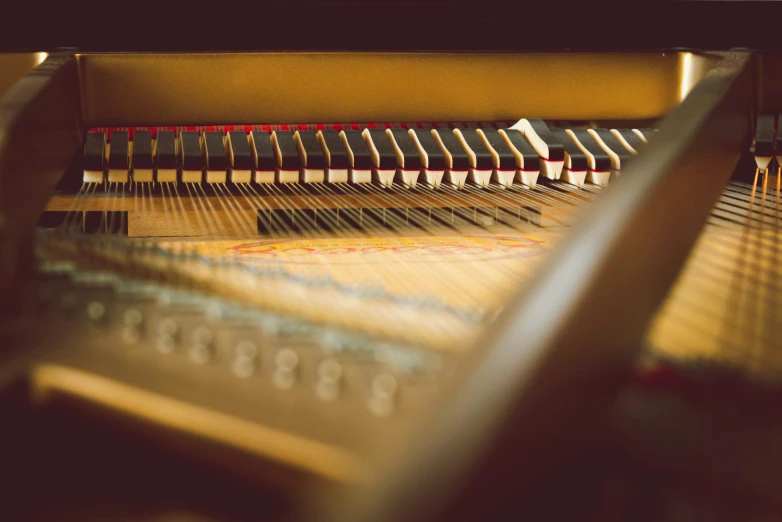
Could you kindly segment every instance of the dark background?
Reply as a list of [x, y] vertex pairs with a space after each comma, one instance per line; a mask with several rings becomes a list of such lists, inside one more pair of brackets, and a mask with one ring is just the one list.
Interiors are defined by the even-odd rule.
[[50, 50], [61, 46], [96, 51], [208, 51], [317, 49], [324, 50], [560, 50], [564, 49], [599, 50], [682, 48], [717, 50], [733, 48], [776, 49], [782, 41], [777, 25], [782, 16], [782, 3], [742, 1], [721, 2], [625, 1], [521, 1], [500, 0], [346, 1], [283, 0], [248, 3], [224, 1], [192, 1], [188, 3], [115, 1], [93, 4], [67, 2], [53, 5], [15, 0], [0, 8], [0, 50]]

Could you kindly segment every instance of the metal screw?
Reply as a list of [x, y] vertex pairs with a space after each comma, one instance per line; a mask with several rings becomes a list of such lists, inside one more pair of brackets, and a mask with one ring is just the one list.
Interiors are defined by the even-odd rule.
[[143, 313], [137, 308], [133, 307], [125, 310], [123, 317], [123, 321], [126, 326], [132, 327], [139, 326], [143, 321]]
[[293, 387], [295, 383], [296, 379], [296, 375], [293, 371], [279, 368], [274, 371], [272, 378], [272, 381], [275, 386], [281, 389], [289, 389]]
[[321, 379], [337, 381], [341, 379], [343, 371], [341, 365], [336, 360], [330, 359], [325, 359], [320, 364], [318, 368], [318, 374]]
[[105, 315], [106, 311], [105, 307], [102, 302], [96, 301], [91, 301], [87, 306], [87, 310], [86, 310], [88, 318], [96, 322], [101, 320]]
[[210, 345], [213, 340], [213, 334], [211, 330], [205, 327], [197, 327], [193, 332], [191, 338], [194, 343], [204, 345]]
[[327, 359], [322, 361], [318, 367], [318, 381], [315, 387], [315, 393], [318, 398], [325, 401], [335, 400], [338, 396], [341, 390], [341, 383], [343, 372], [342, 366], [335, 360], [331, 359]]
[[235, 359], [232, 364], [232, 369], [235, 374], [239, 377], [244, 378], [250, 377], [254, 373], [255, 369], [255, 361], [250, 357], [244, 356], [240, 356]]
[[258, 354], [258, 349], [255, 343], [249, 340], [243, 340], [236, 344], [235, 351], [235, 355], [238, 357], [255, 358]]
[[179, 326], [174, 320], [170, 319], [162, 319], [158, 325], [158, 331], [161, 336], [166, 337], [172, 338], [177, 334], [179, 330]]
[[315, 393], [318, 398], [325, 401], [330, 401], [335, 400], [339, 396], [340, 390], [340, 385], [338, 381], [322, 379], [317, 382], [315, 389]]
[[241, 340], [236, 344], [234, 351], [235, 358], [232, 363], [232, 371], [238, 376], [244, 378], [250, 377], [255, 371], [256, 361], [259, 351], [257, 346], [253, 341], [247, 340]]
[[280, 350], [276, 355], [275, 360], [277, 368], [281, 370], [294, 371], [297, 367], [299, 363], [299, 358], [297, 353], [291, 349], [286, 348]]
[[398, 388], [397, 380], [391, 374], [379, 374], [374, 377], [371, 384], [372, 394], [376, 397], [386, 399], [391, 399], [395, 395]]
[[398, 383], [395, 377], [389, 374], [378, 374], [372, 379], [371, 386], [371, 395], [368, 402], [369, 409], [372, 414], [379, 417], [386, 417], [392, 413], [395, 405], [395, 398], [398, 388]]

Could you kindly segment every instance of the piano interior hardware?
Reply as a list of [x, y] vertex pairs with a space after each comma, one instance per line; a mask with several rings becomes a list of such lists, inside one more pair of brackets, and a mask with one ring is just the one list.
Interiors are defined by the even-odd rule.
[[[535, 502], [486, 507], [464, 492], [481, 484], [503, 485], [500, 474], [512, 464], [516, 485], [529, 484], [576, 453], [593, 448], [605, 434], [604, 414], [617, 390], [617, 375], [628, 367], [713, 206], [751, 139], [755, 66], [772, 67], [749, 54], [647, 53], [522, 54], [286, 53], [171, 55], [55, 54], [9, 91], [1, 108], [0, 211], [11, 226], [0, 238], [2, 295], [19, 298], [24, 280], [36, 279], [35, 316], [26, 316], [24, 326], [44, 318], [51, 328], [28, 328], [30, 334], [9, 344], [10, 365], [27, 384], [24, 397], [42, 408], [64, 400], [134, 422], [164, 442], [171, 433], [199, 441], [199, 455], [258, 485], [267, 478], [254, 464], [265, 463], [310, 483], [319, 495], [301, 507], [318, 520], [383, 520], [391, 513], [404, 520], [444, 520], [477, 510], [540, 512]], [[398, 263], [415, 268], [397, 279], [405, 289], [420, 289], [451, 275], [501, 287], [506, 299], [478, 308], [466, 306], [486, 298], [455, 282], [459, 300], [395, 292], [354, 282], [365, 275], [348, 262], [342, 272], [326, 274], [246, 261], [253, 249], [278, 253], [281, 244], [293, 250], [375, 255], [379, 249], [410, 254]], [[321, 157], [309, 135], [297, 138], [284, 122], [307, 122], [302, 130], [318, 132], [317, 122], [495, 121], [496, 135], [464, 124], [432, 144], [399, 126], [357, 129], [368, 148], [374, 184], [352, 183], [339, 157], [353, 153], [349, 139], [332, 140]], [[481, 249], [487, 240], [535, 251], [538, 233], [552, 254], [515, 258], [506, 279], [491, 279], [492, 262], [419, 264], [421, 250], [446, 251], [467, 233], [463, 247]], [[580, 173], [622, 170], [620, 178], [599, 189], [600, 178], [541, 179], [535, 188], [522, 176], [523, 143], [544, 163], [553, 158], [538, 123], [523, 116], [543, 117], [562, 149], [562, 168]], [[447, 197], [424, 185], [426, 162], [438, 151], [465, 155], [473, 170], [490, 170], [492, 182], [441, 186]], [[139, 158], [153, 152], [152, 139], [134, 155], [132, 135], [122, 129], [176, 125], [163, 161], [179, 145], [193, 152], [168, 166]], [[268, 122], [259, 131], [273, 175], [256, 180], [261, 162], [232, 164], [253, 149], [230, 145], [254, 122]], [[92, 161], [84, 157], [84, 136], [116, 130], [123, 152], [107, 155], [98, 136], [86, 140]], [[127, 231], [127, 235], [69, 233], [98, 219], [97, 230]], [[349, 205], [322, 204], [344, 185]], [[513, 154], [512, 185], [496, 171], [510, 160]], [[210, 246], [238, 253], [229, 259], [209, 257]], [[648, 144], [633, 129], [660, 127]], [[245, 242], [221, 244], [229, 227]], [[452, 221], [432, 218], [434, 208], [451, 212]], [[258, 203], [241, 208], [231, 203], [243, 196]], [[332, 158], [348, 177], [326, 171]], [[502, 135], [522, 127], [522, 143]], [[33, 246], [46, 262], [33, 267]], [[382, 171], [394, 171], [393, 183], [384, 183]], [[61, 184], [76, 178], [78, 194]], [[420, 174], [412, 188], [409, 169]], [[30, 194], [24, 202], [8, 194]], [[438, 237], [443, 224], [454, 230]]]
[[[91, 231], [119, 230], [132, 236], [244, 236], [259, 233], [271, 235], [384, 227], [391, 228], [507, 224], [530, 222], [545, 228], [570, 224], [573, 209], [595, 197], [598, 189], [617, 179], [654, 133], [651, 129], [602, 129], [597, 122], [569, 123], [567, 132], [550, 128], [541, 120], [533, 120], [536, 129], [511, 122], [258, 125], [116, 128], [93, 128], [86, 134], [82, 161], [74, 160], [40, 222], [49, 229], [63, 211], [59, 224]], [[200, 207], [208, 207], [213, 221], [207, 229], [187, 217]], [[102, 211], [103, 219], [92, 225], [87, 213], [93, 216]]]

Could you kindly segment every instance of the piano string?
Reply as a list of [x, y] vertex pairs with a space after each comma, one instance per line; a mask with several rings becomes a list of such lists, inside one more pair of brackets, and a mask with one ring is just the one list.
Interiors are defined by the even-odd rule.
[[649, 357], [665, 362], [675, 361], [691, 368], [705, 363], [722, 365], [740, 379], [766, 386], [778, 383], [782, 361], [778, 355], [782, 347], [776, 327], [782, 320], [782, 303], [779, 298], [780, 259], [782, 255], [780, 240], [782, 209], [780, 194], [781, 171], [777, 154], [777, 118], [769, 115], [759, 116], [752, 151], [756, 165], [750, 184], [736, 180], [730, 182], [714, 207], [704, 230], [668, 299], [657, 315], [648, 333]]
[[[620, 156], [626, 161], [647, 138], [639, 131], [547, 135], [542, 120], [532, 120], [547, 142], [545, 154], [555, 156], [563, 140], [574, 140], [561, 153], [562, 179], [521, 177], [521, 168], [539, 165], [540, 143], [520, 132], [510, 139], [515, 130], [506, 123], [467, 125], [453, 133], [450, 125], [389, 125], [387, 132], [362, 135], [373, 146], [388, 135], [383, 147], [371, 147], [372, 165], [358, 165], [356, 150], [349, 170], [369, 166], [375, 176], [371, 183], [327, 183], [324, 163], [306, 163], [304, 145], [296, 135], [296, 157], [281, 157], [286, 151], [278, 144], [273, 157], [278, 170], [272, 183], [230, 182], [237, 161], [227, 135], [235, 138], [236, 127], [211, 127], [173, 130], [202, 135], [225, 131], [226, 163], [216, 163], [226, 174], [208, 176], [216, 155], [208, 152], [200, 167], [208, 172], [204, 182], [182, 182], [182, 170], [188, 161], [181, 150], [179, 182], [135, 181], [132, 161], [134, 133], [144, 129], [99, 129], [91, 133], [93, 142], [96, 132], [105, 132], [108, 163], [105, 179], [87, 173], [76, 195], [59, 203], [68, 203], [61, 225], [43, 241], [62, 254], [76, 238], [79, 254], [121, 266], [123, 271], [153, 273], [156, 278], [179, 282], [269, 308], [348, 328], [368, 328], [372, 333], [442, 348], [464, 347], [501, 310], [504, 300], [531, 274], [583, 206], [592, 204], [602, 189], [591, 174], [597, 166], [618, 176]], [[467, 153], [440, 144], [444, 158], [435, 158], [436, 148], [422, 162], [420, 141], [413, 158], [410, 147], [392, 147], [413, 128], [412, 136], [444, 128]], [[292, 164], [302, 172], [316, 164], [322, 173], [318, 182], [281, 182], [280, 171]], [[446, 163], [439, 180], [415, 171], [416, 177], [403, 177], [405, 155], [414, 168], [423, 170], [427, 160]], [[269, 254], [236, 255], [250, 239], [265, 244]], [[128, 155], [112, 164], [111, 143], [116, 135]], [[241, 131], [290, 133], [288, 126], [254, 126]], [[390, 183], [376, 173], [390, 164], [395, 175]], [[462, 178], [448, 171], [460, 161], [465, 168]], [[295, 126], [302, 131], [333, 130], [324, 126]], [[510, 164], [512, 176], [501, 178], [496, 172]], [[256, 152], [252, 167], [257, 172], [263, 152]], [[531, 145], [522, 154], [512, 143]], [[426, 326], [420, 326], [420, 313], [427, 314]], [[585, 148], [576, 137], [592, 142]], [[92, 145], [88, 135], [86, 155]], [[93, 164], [85, 157], [85, 169]]]

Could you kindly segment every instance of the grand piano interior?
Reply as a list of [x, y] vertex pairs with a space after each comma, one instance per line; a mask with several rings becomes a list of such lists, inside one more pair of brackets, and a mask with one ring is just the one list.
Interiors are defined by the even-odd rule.
[[259, 520], [470, 520], [519, 516], [608, 520], [728, 520], [779, 513], [775, 402], [779, 389], [776, 327], [782, 316], [776, 284], [780, 210], [778, 54], [747, 51], [373, 52], [344, 51], [208, 52], [108, 52], [47, 47], [1, 57], [0, 150], [0, 265], [3, 433], [0, 437], [9, 519], [52, 520]]

